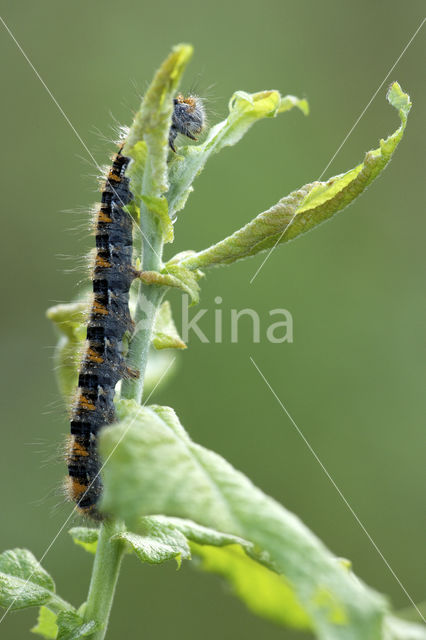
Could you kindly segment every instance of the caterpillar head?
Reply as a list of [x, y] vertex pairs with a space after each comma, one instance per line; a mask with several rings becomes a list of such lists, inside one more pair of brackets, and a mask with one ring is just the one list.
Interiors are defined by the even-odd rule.
[[192, 95], [185, 97], [179, 93], [174, 100], [174, 107], [172, 117], [172, 122], [169, 135], [169, 144], [172, 150], [176, 152], [174, 142], [178, 133], [180, 133], [193, 140], [197, 140], [197, 137], [205, 127], [206, 121], [205, 109], [202, 100], [198, 96]]

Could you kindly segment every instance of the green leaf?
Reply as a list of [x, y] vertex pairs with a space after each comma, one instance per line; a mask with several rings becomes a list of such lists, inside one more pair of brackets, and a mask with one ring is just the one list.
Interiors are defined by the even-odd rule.
[[330, 640], [377, 640], [380, 636], [383, 616], [386, 608], [384, 600], [352, 575], [296, 517], [252, 485], [250, 481], [219, 456], [192, 442], [171, 409], [162, 407], [139, 407], [134, 401], [122, 401], [122, 413], [128, 416], [118, 425], [103, 430], [100, 440], [101, 454], [105, 460], [114, 451], [104, 470], [105, 487], [102, 506], [106, 511], [126, 520], [131, 527], [143, 515], [157, 513], [191, 519], [198, 523], [247, 540], [269, 556], [269, 561], [291, 586], [319, 638]]
[[99, 530], [94, 528], [79, 527], [75, 527], [71, 529], [70, 528], [69, 533], [76, 544], [82, 547], [88, 552], [94, 554], [96, 553], [97, 543], [99, 534]]
[[84, 638], [93, 634], [93, 633], [98, 627], [97, 623], [93, 620], [86, 622], [75, 612], [62, 612], [58, 614], [57, 622], [59, 630], [58, 636], [58, 640], [79, 640], [80, 638]]
[[56, 640], [58, 632], [58, 627], [56, 623], [57, 615], [45, 606], [40, 607], [37, 623], [37, 625], [32, 628], [30, 632], [40, 635], [49, 640]]
[[154, 326], [152, 344], [158, 350], [170, 348], [185, 349], [186, 345], [180, 337], [173, 320], [171, 308], [169, 301], [164, 301], [157, 312], [155, 319]]
[[[228, 545], [239, 545], [244, 548], [247, 553], [251, 554], [255, 554], [254, 545], [237, 536], [231, 534], [227, 534], [217, 530], [199, 524], [191, 520], [175, 517], [169, 517], [158, 515], [152, 517], [157, 523], [172, 527], [182, 533], [187, 539], [200, 545], [209, 545], [222, 547]], [[267, 562], [268, 556], [265, 555], [262, 561]], [[263, 557], [256, 554], [258, 558]]]
[[191, 550], [194, 556], [198, 556], [201, 560], [201, 569], [217, 574], [229, 581], [233, 588], [235, 593], [247, 606], [254, 613], [275, 623], [300, 629], [311, 629], [311, 624], [309, 618], [295, 596], [293, 589], [284, 577], [263, 566], [258, 562], [248, 557], [240, 545], [231, 545], [223, 547], [216, 547], [191, 543]]
[[363, 163], [346, 173], [334, 177], [325, 182], [316, 182], [306, 185], [282, 199], [269, 209], [260, 214], [250, 222], [227, 238], [200, 252], [186, 257], [179, 261], [180, 265], [185, 266], [189, 269], [196, 269], [210, 266], [229, 264], [241, 259], [251, 256], [291, 240], [315, 227], [342, 210], [364, 191], [367, 186], [381, 173], [390, 160], [403, 135], [411, 105], [410, 97], [402, 91], [398, 83], [394, 83], [388, 91], [387, 98], [391, 105], [397, 109], [401, 120], [401, 126], [385, 140], [380, 140], [380, 147], [366, 153]]
[[[142, 183], [148, 151], [146, 142], [144, 140], [140, 140], [133, 145], [131, 155], [133, 162], [130, 163], [126, 172], [126, 176], [129, 177], [132, 188], [132, 192], [135, 199], [140, 200], [141, 196], [140, 190]], [[135, 219], [135, 220], [139, 221], [139, 215], [135, 216], [136, 210], [130, 211]], [[133, 200], [129, 207], [134, 208]]]
[[55, 305], [47, 310], [46, 315], [54, 324], [59, 334], [59, 338], [54, 355], [55, 369], [59, 388], [64, 399], [69, 403], [73, 396], [77, 385], [80, 356], [81, 349], [86, 336], [86, 329], [85, 325], [89, 303], [89, 297], [87, 294], [84, 299], [80, 299], [72, 303]]
[[69, 337], [72, 338], [81, 333], [81, 327], [87, 317], [88, 305], [87, 295], [85, 295], [83, 300], [82, 298], [67, 304], [59, 304], [49, 308], [46, 312], [46, 316], [54, 323], [60, 332]]
[[74, 611], [73, 607], [55, 593], [55, 585], [53, 579], [43, 568], [31, 552], [25, 549], [16, 549], [3, 552], [0, 556], [0, 606], [12, 610], [16, 610], [36, 606], [49, 605], [49, 608], [56, 612], [63, 611]]
[[[141, 519], [137, 528], [137, 533], [126, 531], [113, 535], [114, 539], [123, 540], [128, 548], [137, 555], [140, 560], [151, 564], [158, 564], [174, 558], [183, 559], [190, 559], [190, 550], [184, 534], [179, 531], [174, 525], [164, 521], [146, 517]], [[82, 546], [85, 550], [95, 554], [100, 530], [77, 527], [69, 531], [75, 543]]]
[[236, 91], [229, 102], [229, 114], [227, 118], [210, 129], [206, 139], [201, 145], [191, 145], [181, 148], [178, 156], [172, 158], [170, 162], [170, 188], [167, 194], [169, 205], [169, 215], [173, 219], [184, 206], [188, 197], [192, 190], [192, 183], [202, 170], [211, 154], [216, 153], [225, 147], [236, 144], [256, 121], [268, 117], [273, 117], [294, 107], [298, 107], [303, 113], [308, 114], [308, 106], [306, 100], [300, 100], [293, 96], [282, 97], [278, 91], [270, 90], [251, 94], [243, 91]]
[[199, 301], [199, 286], [197, 281], [203, 274], [198, 270], [194, 271], [173, 263], [168, 262], [161, 272], [153, 271], [142, 271], [140, 275], [141, 280], [146, 284], [169, 287], [178, 288], [188, 294], [191, 298], [191, 304], [197, 304]]
[[43, 568], [31, 552], [25, 549], [15, 549], [3, 552], [0, 556], [0, 606], [14, 610], [35, 606], [40, 606], [49, 602], [55, 597], [55, 585], [53, 579]]
[[184, 535], [174, 527], [164, 522], [158, 521], [154, 518], [144, 518], [139, 522], [138, 529], [138, 534], [127, 531], [115, 535], [114, 538], [122, 540], [131, 548], [142, 562], [146, 562], [152, 564], [159, 564], [174, 558], [180, 563], [180, 559], [188, 559], [191, 555], [189, 546]]
[[150, 226], [151, 216], [155, 217], [161, 225], [164, 242], [173, 241], [173, 228], [167, 212], [168, 204], [164, 196], [169, 187], [167, 158], [169, 153], [168, 137], [173, 109], [173, 99], [181, 77], [193, 51], [190, 45], [180, 44], [175, 47], [156, 73], [142, 101], [141, 107], [136, 114], [125, 143], [124, 153], [135, 160], [129, 171], [131, 190], [140, 205], [140, 216], [146, 227]]
[[299, 108], [305, 116], [309, 115], [309, 105], [306, 99], [300, 99], [292, 95], [288, 95], [281, 98], [280, 104], [278, 109], [278, 113], [283, 113], [290, 110], [295, 107]]
[[251, 543], [236, 536], [222, 533], [213, 529], [202, 526], [192, 521], [173, 517], [155, 516], [156, 521], [175, 528], [191, 541], [190, 547], [193, 557], [201, 559], [200, 569], [220, 575], [228, 580], [237, 596], [256, 614], [276, 623], [301, 629], [310, 629], [311, 625], [309, 619], [297, 600], [291, 587], [284, 577], [276, 573], [267, 554], [258, 549]]

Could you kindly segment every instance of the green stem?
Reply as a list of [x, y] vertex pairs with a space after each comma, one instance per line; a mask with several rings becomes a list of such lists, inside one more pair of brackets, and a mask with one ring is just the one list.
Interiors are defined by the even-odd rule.
[[114, 535], [124, 530], [124, 525], [120, 522], [114, 521], [110, 522], [106, 521], [100, 528], [96, 555], [91, 580], [87, 602], [84, 611], [84, 617], [85, 621], [95, 620], [99, 626], [90, 640], [103, 640], [105, 636], [122, 558], [125, 548], [124, 541], [111, 539]]
[[60, 597], [56, 594], [54, 594], [49, 601], [49, 609], [58, 614], [63, 611], [73, 611], [74, 607], [69, 603]]
[[[135, 329], [131, 342], [127, 359], [129, 366], [139, 371], [139, 378], [123, 380], [121, 393], [122, 397], [135, 400], [140, 404], [142, 400], [145, 375], [152, 335], [153, 326], [156, 312], [162, 300], [166, 288], [153, 285], [148, 285], [140, 282], [139, 286], [135, 316]], [[143, 234], [142, 249], [142, 267], [144, 271], [160, 271], [162, 266], [162, 258], [163, 245], [162, 230], [159, 222], [143, 204], [141, 210], [141, 229]]]

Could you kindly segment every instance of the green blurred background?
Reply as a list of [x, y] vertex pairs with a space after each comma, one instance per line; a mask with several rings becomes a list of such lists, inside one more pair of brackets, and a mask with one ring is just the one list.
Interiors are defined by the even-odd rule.
[[[220, 294], [225, 319], [231, 308], [256, 308], [266, 328], [269, 309], [284, 307], [294, 315], [294, 344], [252, 343], [248, 321], [238, 344], [231, 344], [228, 326], [222, 344], [202, 344], [193, 338], [173, 380], [154, 397], [155, 402], [172, 405], [195, 440], [219, 452], [302, 519], [335, 553], [352, 559], [356, 573], [376, 589], [389, 595], [396, 609], [410, 605], [407, 598], [248, 359], [251, 354], [415, 601], [424, 600], [424, 478], [422, 463], [425, 405], [424, 382], [425, 313], [424, 278], [424, 138], [425, 93], [423, 60], [426, 29], [422, 29], [326, 173], [326, 178], [349, 169], [398, 125], [397, 114], [385, 101], [386, 86], [396, 78], [414, 101], [404, 141], [383, 176], [343, 215], [295, 242], [276, 250], [251, 286], [248, 282], [264, 257], [210, 272], [203, 283], [201, 306], [214, 310], [214, 298]], [[176, 244], [167, 252], [201, 248], [231, 232], [290, 191], [318, 177], [420, 23], [423, 2], [296, 2], [262, 1], [197, 3], [189, 2], [46, 2], [4, 2], [3, 17], [100, 165], [108, 161], [115, 123], [128, 124], [153, 73], [174, 42], [186, 41], [195, 44], [195, 54], [183, 86], [205, 95], [212, 124], [226, 114], [228, 98], [237, 89], [252, 91], [273, 88], [310, 99], [311, 115], [307, 119], [297, 111], [257, 124], [239, 145], [211, 159], [176, 226]], [[74, 298], [85, 270], [73, 271], [93, 242], [87, 231], [87, 208], [97, 199], [95, 172], [82, 146], [5, 30], [0, 42], [4, 71], [2, 82], [3, 216], [1, 350], [3, 362], [3, 429], [0, 470], [3, 501], [0, 549], [26, 546], [40, 557], [72, 509], [58, 491], [65, 469], [59, 453], [68, 425], [52, 372], [54, 333], [44, 315], [47, 306]], [[177, 573], [173, 563], [152, 569], [129, 557], [122, 571], [108, 638], [247, 638], [294, 638], [293, 634], [252, 616], [216, 577], [201, 574], [187, 564]], [[62, 596], [78, 605], [86, 596], [92, 559], [74, 546], [64, 530], [44, 560]], [[37, 611], [9, 614], [0, 628], [1, 638], [27, 638]], [[211, 337], [213, 313], [200, 324]]]

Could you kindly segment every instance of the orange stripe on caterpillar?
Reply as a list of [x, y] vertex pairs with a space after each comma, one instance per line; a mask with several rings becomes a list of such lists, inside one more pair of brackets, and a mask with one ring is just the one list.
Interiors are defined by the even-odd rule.
[[104, 358], [101, 357], [96, 351], [89, 347], [86, 352], [86, 356], [89, 361], [94, 362], [100, 364], [104, 362]]
[[96, 410], [96, 406], [85, 396], [81, 393], [78, 402], [78, 404], [81, 408], [92, 411]]
[[107, 214], [105, 211], [99, 210], [97, 213], [97, 222], [102, 223], [110, 223], [113, 221], [112, 220]]
[[105, 268], [109, 268], [111, 267], [111, 263], [110, 263], [104, 258], [99, 254], [96, 254], [95, 261], [95, 265], [98, 267]]
[[79, 500], [85, 499], [85, 494], [90, 493], [90, 486], [82, 483], [76, 478], [70, 477], [68, 476], [65, 480], [64, 486], [65, 492], [69, 498], [71, 500], [77, 503], [77, 510], [82, 516], [89, 517], [96, 521], [102, 521], [102, 518], [98, 512], [95, 504], [84, 506], [79, 505]]
[[96, 314], [104, 315], [108, 315], [109, 314], [109, 310], [95, 299], [94, 300], [92, 307], [92, 311]]
[[89, 456], [89, 452], [86, 447], [82, 443], [77, 441], [75, 437], [71, 437], [70, 441], [69, 441], [67, 449], [68, 449], [67, 453], [68, 459], [73, 459], [71, 458], [77, 459], [81, 457], [85, 457]]
[[78, 501], [84, 494], [88, 490], [88, 485], [81, 482], [80, 483], [80, 479], [73, 477], [68, 477], [67, 482], [67, 489], [69, 494], [73, 501]]

